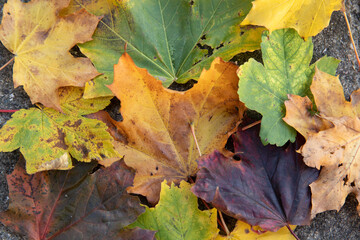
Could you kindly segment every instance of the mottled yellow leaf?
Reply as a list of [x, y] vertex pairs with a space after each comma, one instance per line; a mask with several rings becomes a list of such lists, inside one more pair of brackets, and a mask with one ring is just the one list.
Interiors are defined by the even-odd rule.
[[3, 18], [0, 27], [0, 39], [4, 46], [15, 55], [15, 61], [13, 69], [13, 78], [15, 87], [22, 85], [33, 103], [39, 102], [46, 106], [61, 110], [57, 91], [59, 87], [66, 86], [74, 86], [83, 87], [85, 83], [99, 74], [93, 66], [90, 60], [86, 58], [75, 58], [68, 52], [75, 44], [90, 41], [93, 33], [100, 19], [101, 18], [90, 14], [84, 10], [62, 17], [58, 17], [58, 12], [69, 4], [70, 0], [33, 0], [26, 3], [19, 0], [10, 0], [4, 5], [3, 14]]

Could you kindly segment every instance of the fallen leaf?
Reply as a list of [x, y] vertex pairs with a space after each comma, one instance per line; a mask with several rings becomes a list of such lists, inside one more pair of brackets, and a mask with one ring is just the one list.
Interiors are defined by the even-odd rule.
[[[351, 95], [351, 102], [346, 101], [343, 92], [339, 78], [320, 71], [317, 68], [311, 88], [319, 113], [316, 115], [311, 115], [306, 112], [310, 104], [307, 99], [301, 98], [297, 96], [291, 96], [287, 104], [287, 111], [290, 110], [285, 119], [290, 124], [301, 131], [306, 136], [307, 140], [301, 150], [304, 160], [307, 165], [321, 169], [319, 179], [310, 185], [312, 193], [312, 216], [320, 212], [328, 210], [339, 210], [344, 203], [348, 194], [354, 192], [360, 201], [359, 193], [360, 187], [359, 175], [360, 167], [360, 158], [358, 155], [360, 131], [360, 122], [359, 118], [360, 108], [360, 91], [358, 90]], [[294, 108], [305, 113], [301, 116], [298, 114], [294, 113]], [[317, 122], [314, 124], [309, 124], [309, 122]]]
[[[295, 238], [294, 237], [287, 228], [288, 227], [283, 227], [276, 232], [272, 232], [266, 231], [265, 233], [261, 233], [262, 231], [262, 229], [257, 226], [252, 226], [246, 223], [241, 221], [237, 221], [235, 228], [230, 234], [229, 236], [223, 236], [219, 235], [213, 240], [259, 240], [257, 239], [265, 240], [292, 240]], [[290, 225], [291, 229], [293, 230], [297, 227], [292, 225]], [[260, 233], [257, 233], [253, 231], [259, 231]]]
[[322, 30], [329, 25], [330, 18], [333, 11], [336, 11], [341, 9], [343, 5], [343, 0], [295, 0], [291, 1], [285, 0], [255, 0], [253, 3], [253, 7], [245, 19], [242, 24], [248, 24], [264, 26], [271, 31], [284, 28], [294, 28], [300, 35], [305, 38], [317, 35]]
[[36, 108], [24, 109], [18, 111], [13, 114], [11, 119], [0, 129], [0, 151], [10, 152], [20, 147], [20, 151], [26, 160], [26, 170], [30, 174], [45, 170], [58, 169], [70, 169], [73, 167], [70, 155], [79, 161], [89, 162], [93, 159], [97, 160], [111, 158], [119, 156], [115, 150], [112, 144], [113, 139], [107, 131], [107, 127], [103, 122], [93, 119], [89, 119], [77, 114], [91, 113], [101, 108], [109, 103], [109, 99], [104, 99], [80, 100], [73, 104], [74, 97], [77, 100], [81, 94], [78, 89], [65, 89], [60, 93], [63, 111], [69, 114], [63, 114], [53, 109], [49, 108], [40, 109]]
[[[287, 99], [287, 94], [294, 94], [302, 96], [311, 95], [309, 89], [314, 71], [314, 65], [309, 66], [312, 57], [313, 47], [311, 40], [305, 41], [292, 29], [275, 30], [270, 35], [267, 31], [263, 33], [261, 46], [264, 65], [252, 59], [240, 67], [238, 71], [239, 80], [239, 88], [238, 92], [240, 99], [249, 108], [259, 112], [262, 116], [260, 136], [264, 144], [275, 144], [282, 147], [287, 141], [295, 142], [296, 131], [282, 120], [285, 115], [285, 107], [284, 103]], [[331, 73], [336, 69], [338, 60], [327, 57], [322, 58], [315, 64], [324, 68]]]
[[85, 115], [97, 112], [102, 110], [110, 104], [111, 97], [103, 97], [88, 99], [83, 99], [84, 92], [84, 88], [70, 87], [64, 87], [59, 89], [60, 103], [62, 109], [65, 114], [72, 115]]
[[233, 137], [235, 153], [232, 157], [226, 157], [217, 150], [210, 154], [202, 157], [198, 162], [199, 168], [195, 185], [192, 190], [195, 194], [226, 214], [254, 226], [258, 225], [265, 230], [276, 231], [287, 224], [300, 225], [309, 224], [310, 220], [311, 198], [309, 184], [318, 178], [318, 170], [308, 167], [303, 163], [301, 155], [295, 152], [299, 142], [291, 144], [287, 147], [280, 148], [270, 145], [264, 147], [258, 136], [259, 127], [254, 127], [244, 131], [239, 130]]
[[0, 213], [0, 222], [17, 233], [23, 235], [32, 240], [55, 239], [120, 239], [111, 237], [118, 234], [122, 228], [135, 221], [138, 215], [144, 212], [137, 197], [127, 194], [126, 188], [131, 185], [134, 175], [134, 171], [126, 166], [123, 162], [118, 161], [108, 168], [99, 170], [92, 174], [91, 173], [96, 164], [87, 164], [81, 163], [71, 170], [67, 171], [50, 171], [27, 175], [21, 162], [17, 164], [12, 174], [7, 176], [9, 187], [10, 204], [7, 211]]
[[[239, 24], [251, 8], [251, 0], [215, 0], [210, 3], [206, 0], [196, 0], [158, 1], [147, 0], [138, 5], [138, 1], [97, 0], [73, 0], [65, 13], [70, 13], [82, 8], [95, 15], [103, 17], [93, 37], [93, 41], [80, 45], [81, 51], [92, 60], [98, 71], [103, 74], [87, 84], [85, 94], [87, 98], [112, 95], [106, 85], [111, 84], [113, 79], [113, 66], [125, 51], [132, 57], [136, 65], [142, 68], [146, 68], [150, 74], [163, 81], [166, 86], [170, 85], [173, 81], [185, 82], [192, 78], [197, 80], [203, 68], [209, 68], [213, 60], [217, 57], [222, 57], [226, 62], [240, 52], [251, 51], [259, 49], [261, 33], [265, 28], [245, 27], [240, 28]], [[214, 49], [210, 57], [208, 51], [200, 46], [208, 46]]]
[[118, 123], [125, 140], [117, 143], [115, 147], [120, 154], [125, 156], [125, 163], [136, 170], [134, 186], [128, 189], [128, 192], [145, 195], [152, 204], [159, 200], [160, 185], [163, 180], [179, 182], [195, 174], [198, 168], [195, 160], [200, 156], [191, 131], [191, 126], [193, 127], [201, 152], [206, 154], [225, 145], [228, 137], [234, 130], [241, 119], [245, 108], [242, 103], [238, 101], [237, 88], [238, 80], [236, 74], [237, 66], [231, 63], [227, 63], [218, 58], [214, 60], [209, 70], [204, 70], [201, 75], [197, 84], [191, 89], [185, 92], [177, 92], [164, 88], [161, 82], [148, 74], [147, 70], [139, 68], [135, 65], [130, 56], [125, 53], [114, 68], [114, 83], [109, 87], [121, 101], [121, 112], [124, 120]]
[[141, 215], [138, 218], [130, 227], [138, 227], [155, 231], [158, 231], [155, 235], [156, 239], [161, 240], [179, 240], [188, 239], [205, 240], [210, 239], [218, 233], [217, 224], [217, 210], [215, 209], [202, 211], [198, 209], [197, 197], [190, 191], [191, 184], [181, 181], [180, 186], [176, 187], [173, 182], [169, 188], [166, 181], [161, 184], [160, 200], [154, 209], [146, 207], [146, 211]]
[[58, 12], [69, 4], [70, 0], [57, 1], [55, 0], [33, 0], [29, 2], [25, 2], [17, 0], [10, 0], [4, 5], [3, 12], [3, 18], [0, 27], [0, 39], [4, 46], [15, 55], [15, 61], [13, 69], [13, 78], [15, 87], [23, 85], [33, 104], [39, 102], [46, 106], [61, 110], [57, 90], [61, 86], [72, 86], [83, 87], [85, 83], [99, 74], [93, 66], [90, 60], [85, 58], [74, 58], [69, 51], [71, 47], [78, 43], [83, 43], [92, 39], [91, 37], [100, 19], [99, 17], [90, 14], [83, 9], [73, 14], [62, 17], [58, 17]]

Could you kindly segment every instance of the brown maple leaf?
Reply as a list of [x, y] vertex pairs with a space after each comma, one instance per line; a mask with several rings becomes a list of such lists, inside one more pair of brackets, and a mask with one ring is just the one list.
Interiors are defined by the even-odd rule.
[[[125, 163], [136, 170], [136, 176], [134, 182], [134, 186], [128, 189], [131, 193], [143, 194], [152, 204], [159, 200], [160, 185], [163, 180], [179, 182], [195, 174], [197, 170], [197, 164], [195, 160], [200, 156], [191, 130], [193, 127], [200, 151], [205, 154], [217, 149], [221, 149], [226, 142], [229, 136], [235, 129], [241, 118], [245, 108], [238, 98], [237, 91], [238, 79], [236, 74], [237, 66], [231, 63], [224, 62], [219, 58], [215, 59], [209, 70], [203, 70], [198, 83], [191, 89], [185, 92], [177, 92], [164, 88], [161, 82], [148, 74], [147, 70], [139, 68], [135, 65], [130, 56], [125, 53], [114, 68], [114, 83], [109, 87], [121, 101], [121, 111], [124, 121], [116, 124], [124, 138], [121, 142], [117, 142], [115, 147], [120, 154], [124, 155]], [[112, 163], [103, 161], [104, 166]]]
[[58, 16], [60, 10], [68, 6], [70, 0], [33, 0], [27, 3], [17, 0], [10, 0], [4, 6], [3, 13], [3, 17], [0, 28], [0, 40], [8, 50], [15, 54], [15, 61], [13, 69], [13, 78], [15, 87], [22, 85], [30, 97], [33, 103], [39, 102], [48, 107], [52, 107], [60, 110], [59, 97], [57, 91], [58, 88], [64, 86], [72, 86], [83, 87], [85, 83], [99, 74], [94, 67], [89, 59], [85, 58], [74, 58], [69, 52], [70, 48], [77, 44], [92, 40], [92, 35], [100, 19], [99, 17], [90, 14], [83, 9], [73, 14], [63, 17]]
[[289, 96], [289, 100], [285, 103], [287, 112], [284, 121], [299, 131], [307, 140], [305, 144], [301, 149], [301, 152], [304, 157], [304, 161], [307, 165], [321, 169], [320, 175], [317, 181], [310, 185], [312, 192], [312, 216], [320, 212], [328, 210], [339, 210], [344, 203], [346, 198], [349, 193], [355, 193], [360, 202], [360, 150], [360, 91], [358, 90], [351, 95], [351, 102], [346, 101], [344, 96], [342, 87], [338, 78], [316, 69], [316, 70], [311, 88], [319, 114], [309, 113], [312, 108], [312, 103], [307, 97], [303, 98], [296, 96]]

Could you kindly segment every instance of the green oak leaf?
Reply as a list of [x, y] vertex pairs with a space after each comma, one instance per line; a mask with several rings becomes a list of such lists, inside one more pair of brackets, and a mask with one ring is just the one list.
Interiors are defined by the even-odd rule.
[[8, 152], [19, 148], [26, 161], [26, 169], [28, 174], [32, 174], [40, 171], [54, 169], [70, 169], [73, 167], [70, 155], [79, 161], [85, 162], [89, 162], [93, 159], [97, 160], [112, 157], [118, 156], [118, 154], [114, 149], [112, 143], [112, 138], [108, 132], [106, 124], [98, 120], [85, 118], [85, 117], [73, 115], [67, 115], [50, 108], [40, 109], [36, 108], [24, 109], [18, 111], [13, 114], [11, 119], [0, 129], [0, 151], [4, 151]]
[[195, 239], [199, 240], [212, 239], [218, 232], [216, 220], [217, 216], [216, 209], [202, 211], [198, 209], [197, 197], [190, 191], [191, 185], [182, 180], [179, 188], [172, 183], [170, 188], [167, 184], [165, 179], [161, 186], [160, 200], [158, 204], [155, 208], [150, 208], [146, 207], [146, 211], [138, 217], [137, 221], [129, 226], [131, 228], [137, 227], [154, 231], [158, 231], [155, 236], [157, 240], [180, 240]]
[[[221, 57], [226, 61], [230, 60], [233, 56], [241, 52], [257, 50], [260, 46], [261, 34], [264, 28], [240, 27], [240, 24], [251, 8], [251, 0], [192, 0], [179, 0], [175, 1], [165, 0], [145, 0], [140, 2], [132, 0], [127, 1], [109, 0], [72, 0], [68, 9], [63, 14], [71, 13], [81, 8], [85, 8], [89, 12], [98, 16], [103, 16], [93, 36], [93, 41], [79, 45], [82, 52], [91, 59], [97, 69], [102, 75], [87, 83], [85, 91], [85, 98], [113, 95], [106, 86], [113, 82], [113, 66], [124, 52], [126, 47], [126, 51], [132, 58], [137, 66], [148, 70], [150, 74], [163, 81], [166, 87], [174, 81], [183, 83], [191, 79], [197, 79], [204, 68], [208, 68], [213, 60], [217, 57]], [[214, 50], [209, 58], [209, 51], [203, 47], [210, 47]]]
[[[301, 96], [307, 95], [311, 97], [310, 87], [314, 70], [314, 65], [309, 66], [313, 52], [313, 46], [311, 38], [306, 41], [303, 40], [294, 29], [282, 29], [272, 32], [271, 34], [267, 31], [263, 33], [261, 47], [264, 65], [252, 59], [240, 67], [238, 71], [239, 80], [239, 88], [238, 92], [240, 100], [250, 109], [252, 109], [262, 114], [260, 136], [264, 145], [270, 143], [278, 146], [282, 146], [289, 140], [294, 143], [297, 132], [282, 120], [286, 113], [284, 102], [288, 99], [286, 94], [293, 94]], [[338, 60], [328, 57], [324, 57], [317, 62], [316, 65], [327, 72], [335, 74]]]

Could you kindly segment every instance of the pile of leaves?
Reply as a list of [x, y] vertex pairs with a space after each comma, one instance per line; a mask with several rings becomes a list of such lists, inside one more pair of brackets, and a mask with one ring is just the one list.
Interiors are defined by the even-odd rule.
[[[0, 151], [7, 152], [19, 149], [24, 159], [18, 162], [13, 173], [7, 176], [10, 203], [7, 211], [0, 213], [1, 224], [30, 239], [293, 239], [295, 225], [306, 225], [317, 213], [334, 209], [339, 210], [349, 193], [355, 193], [359, 200], [360, 140], [360, 91], [353, 92], [351, 102], [345, 100], [339, 79], [335, 76], [338, 60], [326, 56], [311, 64], [313, 49], [311, 38], [328, 25], [331, 13], [343, 7], [341, 0], [313, 1], [260, 0], [178, 0], [174, 1], [60, 0], [8, 0], [3, 9], [3, 17], [0, 27], [0, 40], [14, 55], [13, 78], [15, 87], [22, 85], [35, 107], [16, 111], [0, 131]], [[240, 67], [229, 61], [238, 53], [261, 49], [263, 63], [250, 59]], [[113, 98], [119, 99], [121, 117], [117, 118], [105, 111]], [[197, 82], [187, 91], [169, 90], [170, 85], [185, 83], [191, 80]], [[261, 125], [251, 127], [256, 119], [249, 117], [249, 109], [262, 114]], [[75, 57], [68, 51], [76, 45], [86, 57]]]

